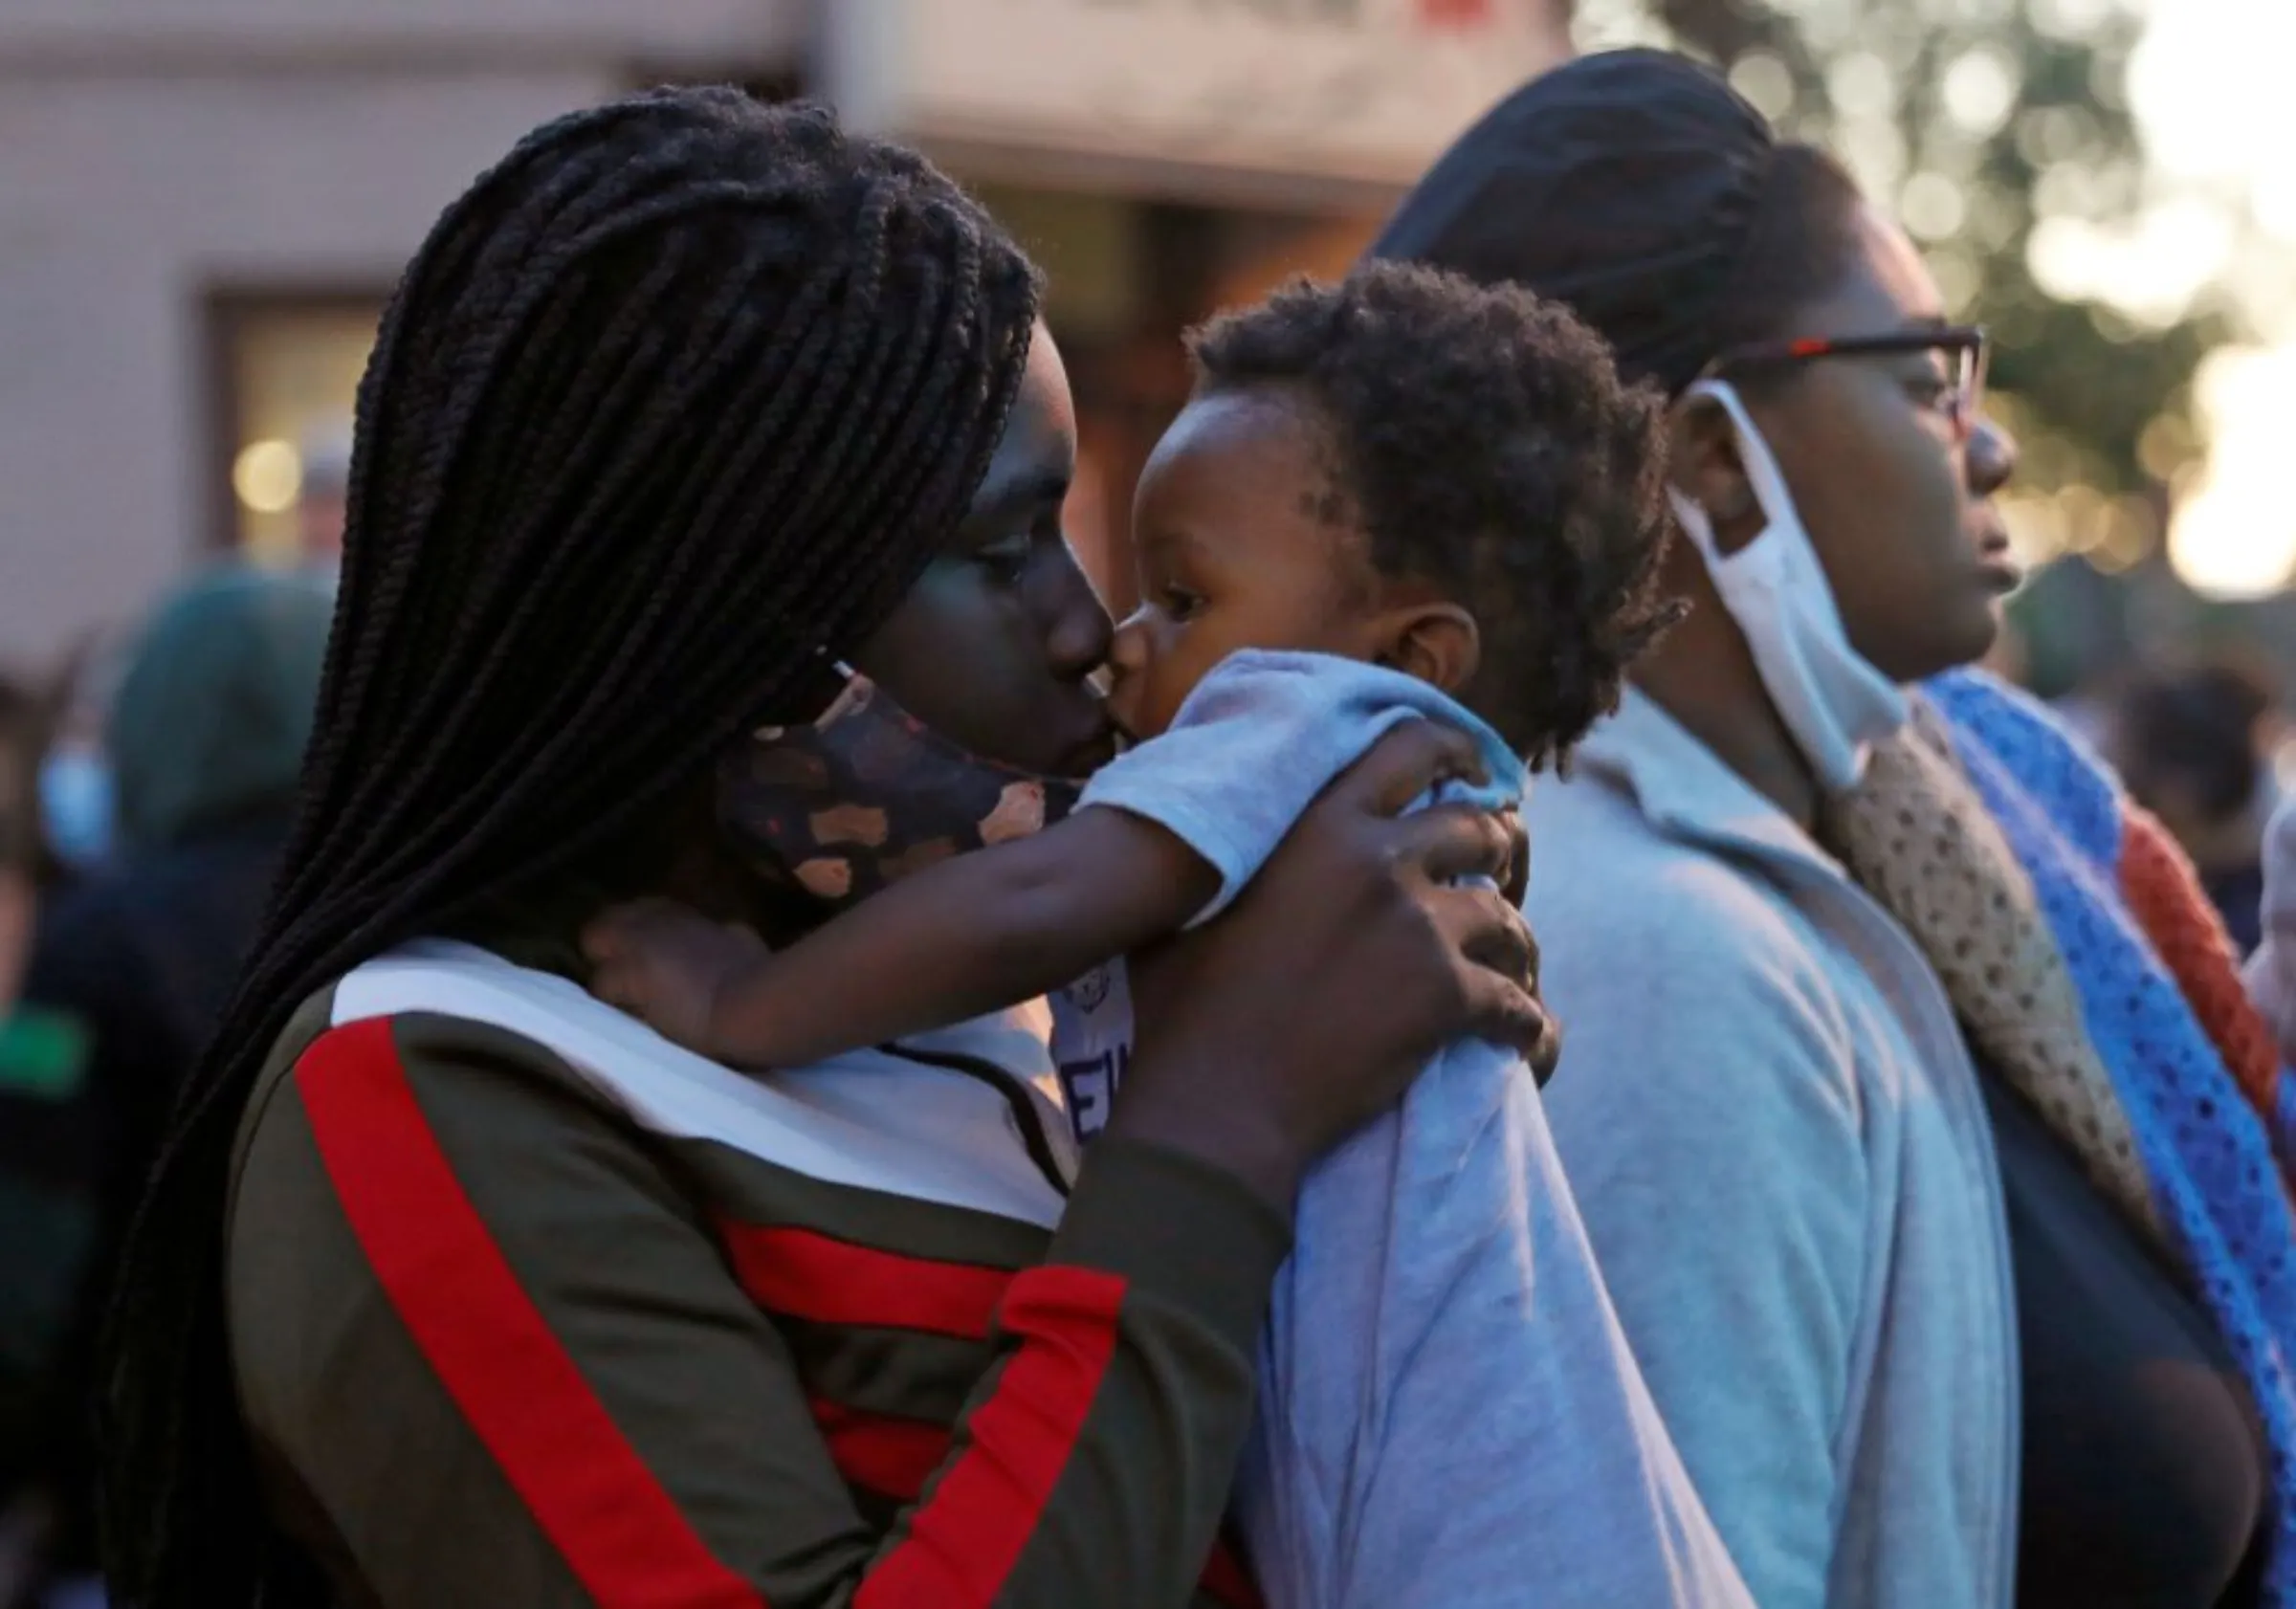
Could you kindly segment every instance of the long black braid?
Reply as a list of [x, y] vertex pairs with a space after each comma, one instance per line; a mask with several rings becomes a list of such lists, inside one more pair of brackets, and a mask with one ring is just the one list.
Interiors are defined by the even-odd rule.
[[361, 389], [342, 587], [298, 825], [265, 924], [215, 1045], [188, 1088], [131, 1236], [104, 1358], [107, 1561], [120, 1602], [157, 1609], [322, 1602], [312, 1569], [264, 1524], [228, 1373], [220, 1268], [228, 1158], [250, 1087], [297, 1004], [360, 960], [602, 846], [666, 804], [741, 727], [817, 690], [821, 650], [850, 648], [886, 616], [964, 513], [1018, 388], [1039, 299], [1036, 275], [1019, 250], [952, 184], [913, 153], [842, 134], [818, 108], [766, 108], [729, 89], [643, 94], [541, 128], [444, 213], [399, 286]]

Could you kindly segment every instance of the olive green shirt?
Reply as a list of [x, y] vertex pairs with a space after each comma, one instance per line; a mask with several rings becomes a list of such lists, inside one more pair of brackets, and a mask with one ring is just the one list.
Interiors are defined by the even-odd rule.
[[1049, 1130], [1042, 1040], [1004, 1021], [769, 1080], [732, 1073], [673, 1047], [563, 980], [468, 945], [429, 942], [366, 964], [308, 1003], [277, 1046], [243, 1119], [228, 1223], [228, 1314], [238, 1392], [276, 1522], [323, 1565], [343, 1603], [390, 1609], [874, 1605], [942, 1609], [1161, 1609], [1252, 1600], [1248, 1580], [1217, 1537], [1253, 1404], [1252, 1351], [1288, 1227], [1236, 1179], [1155, 1147], [1103, 1139], [1083, 1170]]

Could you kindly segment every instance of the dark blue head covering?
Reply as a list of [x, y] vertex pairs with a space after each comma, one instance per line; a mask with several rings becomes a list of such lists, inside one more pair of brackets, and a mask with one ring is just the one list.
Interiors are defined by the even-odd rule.
[[1765, 120], [1713, 71], [1677, 55], [1636, 49], [1579, 57], [1518, 88], [1458, 140], [1410, 193], [1370, 250], [1371, 257], [1426, 262], [1487, 283], [1512, 281], [1568, 305], [1612, 344], [1624, 378], [1654, 383], [1673, 396], [1688, 386], [1726, 342], [1718, 332], [1759, 214], [1777, 143]]
[[132, 651], [110, 710], [105, 738], [116, 779], [119, 836], [123, 849], [164, 848], [255, 812], [290, 809], [310, 737], [334, 607], [332, 581], [315, 573], [275, 573], [229, 562], [193, 577], [158, 606]]

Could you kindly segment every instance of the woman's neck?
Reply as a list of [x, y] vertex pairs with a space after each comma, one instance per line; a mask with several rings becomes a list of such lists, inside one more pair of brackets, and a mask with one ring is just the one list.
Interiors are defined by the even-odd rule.
[[1748, 783], [1807, 830], [1815, 826], [1820, 797], [1817, 780], [1765, 690], [1741, 631], [1723, 609], [1709, 579], [1693, 558], [1688, 569], [1668, 578], [1691, 603], [1691, 614], [1639, 664], [1633, 675], [1634, 684]]

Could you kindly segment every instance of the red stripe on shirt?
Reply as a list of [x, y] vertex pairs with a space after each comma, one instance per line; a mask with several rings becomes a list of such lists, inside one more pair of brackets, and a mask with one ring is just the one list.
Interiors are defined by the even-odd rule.
[[1050, 1266], [1013, 1276], [998, 1322], [1018, 1346], [1000, 1375], [995, 1392], [971, 1414], [967, 1426], [971, 1444], [942, 1476], [932, 1496], [913, 1516], [908, 1535], [880, 1564], [855, 1597], [855, 1609], [988, 1609], [1017, 1563], [1065, 1466], [1115, 1353], [1125, 1280], [1097, 1270]]
[[[955, 1435], [948, 1428], [917, 1421], [868, 1412], [816, 1398], [809, 1405], [841, 1477], [854, 1487], [896, 1503], [914, 1503], [950, 1452]], [[1216, 1541], [1202, 1577], [1201, 1590], [1226, 1609], [1264, 1609], [1264, 1601], [1241, 1558], [1224, 1538]]]
[[822, 1323], [903, 1329], [975, 1340], [985, 1339], [1014, 1275], [1007, 1270], [917, 1258], [858, 1245], [809, 1230], [786, 1227], [755, 1227], [727, 1223], [720, 1228], [740, 1284], [754, 1301], [771, 1312]]
[[387, 1298], [442, 1384], [543, 1532], [594, 1599], [608, 1609], [762, 1609], [762, 1598], [716, 1558], [622, 1434], [528, 1295], [453, 1171], [420, 1108], [400, 1060], [388, 1018], [336, 1028], [314, 1042], [296, 1067], [296, 1080], [320, 1157], [351, 1227]]
[[859, 1410], [818, 1398], [809, 1404], [815, 1422], [821, 1430], [840, 1475], [850, 1485], [901, 1503], [915, 1502], [934, 1472], [948, 1458], [954, 1435], [946, 1426]]

